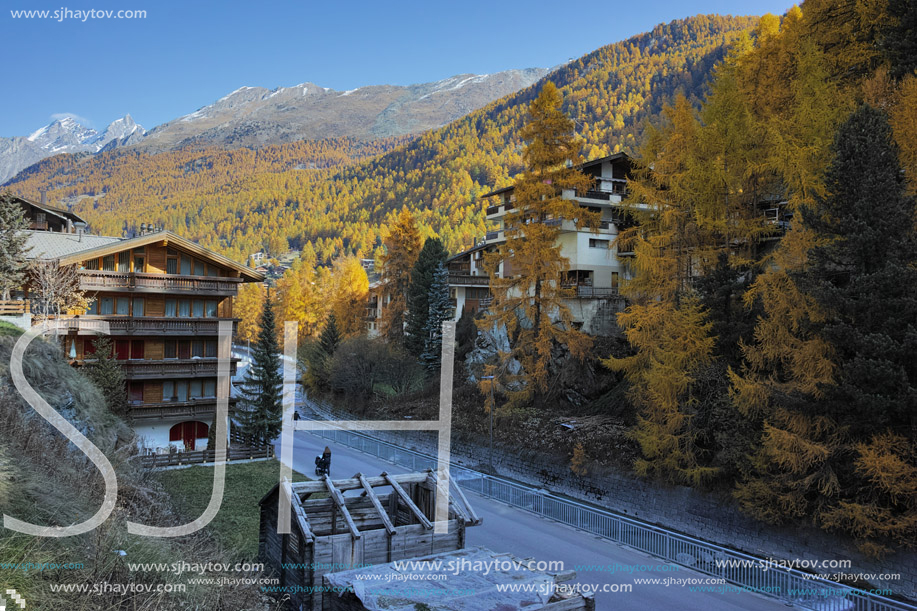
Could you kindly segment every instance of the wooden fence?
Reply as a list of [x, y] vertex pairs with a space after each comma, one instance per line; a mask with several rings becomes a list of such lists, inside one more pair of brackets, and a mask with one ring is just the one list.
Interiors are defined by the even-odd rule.
[[[216, 450], [204, 450], [203, 451], [175, 452], [164, 454], [150, 454], [137, 457], [143, 466], [149, 468], [157, 468], [171, 466], [201, 464], [215, 462]], [[227, 450], [227, 461], [240, 461], [267, 458], [274, 458], [274, 447], [270, 446], [260, 447], [231, 448]]]

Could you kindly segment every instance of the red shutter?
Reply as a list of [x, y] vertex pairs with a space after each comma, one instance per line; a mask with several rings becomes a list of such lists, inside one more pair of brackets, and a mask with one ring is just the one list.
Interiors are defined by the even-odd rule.
[[129, 340], [117, 340], [115, 343], [115, 358], [119, 360], [125, 360], [129, 359], [130, 349], [130, 344]]
[[131, 359], [144, 359], [144, 340], [133, 340], [131, 344]]

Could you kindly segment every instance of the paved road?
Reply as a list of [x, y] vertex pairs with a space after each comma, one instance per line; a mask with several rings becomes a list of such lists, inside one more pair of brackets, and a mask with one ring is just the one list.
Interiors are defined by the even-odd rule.
[[[467, 546], [483, 546], [498, 552], [510, 552], [519, 557], [548, 561], [563, 560], [565, 568], [577, 570], [577, 582], [585, 584], [632, 584], [632, 592], [597, 592], [596, 597], [596, 610], [616, 609], [657, 611], [670, 609], [692, 611], [770, 611], [788, 608], [784, 604], [758, 595], [745, 592], [707, 593], [691, 592], [688, 587], [638, 584], [633, 584], [634, 578], [688, 578], [705, 579], [704, 575], [674, 565], [670, 565], [644, 554], [567, 526], [468, 492], [469, 501], [484, 521], [482, 525], [467, 529]], [[332, 478], [345, 478], [360, 472], [366, 475], [376, 475], [382, 472], [403, 473], [405, 469], [343, 445], [339, 445], [305, 431], [296, 431], [294, 439], [293, 468], [307, 475], [313, 473], [315, 456], [321, 453], [325, 445], [330, 445], [332, 452]], [[577, 565], [612, 566], [617, 564], [653, 566], [664, 568], [629, 575], [625, 573], [577, 569]], [[280, 456], [279, 443], [276, 454]]]

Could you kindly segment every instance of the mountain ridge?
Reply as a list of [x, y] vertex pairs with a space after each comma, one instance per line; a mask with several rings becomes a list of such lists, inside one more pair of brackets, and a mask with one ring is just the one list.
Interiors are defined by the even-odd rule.
[[156, 153], [187, 147], [261, 147], [308, 139], [316, 140], [355, 137], [361, 140], [396, 138], [437, 128], [472, 112], [492, 101], [528, 86], [549, 72], [544, 67], [508, 70], [486, 75], [460, 74], [433, 82], [407, 85], [370, 85], [342, 92], [308, 82], [290, 87], [267, 88], [242, 86], [210, 104], [145, 131], [128, 115], [114, 121], [101, 133], [83, 125], [71, 116], [58, 119], [24, 137], [0, 138], [0, 184], [35, 163], [54, 154], [109, 151], [125, 147]]
[[[10, 183], [11, 189], [28, 197], [47, 190], [52, 200], [74, 202], [74, 211], [87, 216], [97, 232], [118, 234], [124, 222], [140, 218], [156, 222], [223, 253], [243, 260], [250, 253], [264, 250], [281, 255], [288, 248], [314, 251], [321, 262], [348, 251], [376, 255], [390, 218], [405, 206], [414, 212], [424, 235], [439, 235], [453, 253], [471, 244], [486, 232], [485, 214], [476, 199], [490, 188], [506, 186], [523, 167], [519, 133], [542, 79], [529, 87], [499, 99], [439, 129], [428, 131], [380, 156], [352, 164], [305, 172], [294, 168], [305, 161], [257, 164], [251, 154], [231, 160], [219, 149], [174, 151], [167, 160], [157, 155], [123, 158], [132, 147], [94, 157], [44, 162]], [[751, 33], [759, 17], [699, 16], [658, 25], [650, 31], [600, 48], [558, 68], [548, 76], [564, 94], [564, 112], [577, 120], [577, 133], [584, 142], [583, 154], [588, 158], [637, 149], [645, 122], [658, 122], [662, 107], [680, 92], [699, 105], [714, 67], [736, 40]], [[270, 153], [279, 159], [302, 154], [280, 144]], [[191, 163], [205, 168], [191, 175], [183, 169]]]

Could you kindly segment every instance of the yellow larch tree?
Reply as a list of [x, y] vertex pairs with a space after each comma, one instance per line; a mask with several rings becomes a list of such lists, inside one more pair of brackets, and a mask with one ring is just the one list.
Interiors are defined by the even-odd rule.
[[403, 343], [405, 318], [407, 307], [407, 295], [410, 284], [411, 272], [418, 257], [422, 246], [421, 238], [414, 215], [407, 208], [403, 208], [389, 227], [387, 235], [383, 243], [385, 251], [381, 258], [381, 280], [384, 292], [390, 299], [383, 308], [380, 330], [382, 335], [392, 341]]
[[[579, 206], [577, 202], [563, 197], [563, 191], [585, 191], [591, 186], [591, 179], [574, 166], [582, 161], [579, 152], [580, 142], [574, 139], [574, 123], [561, 111], [562, 96], [553, 83], [547, 82], [529, 108], [529, 119], [520, 135], [528, 143], [523, 153], [525, 170], [514, 183], [515, 207], [504, 216], [504, 241], [494, 252], [485, 254], [485, 267], [489, 274], [493, 300], [486, 315], [478, 324], [481, 329], [508, 333], [510, 350], [498, 356], [502, 364], [516, 360], [521, 366], [521, 373], [506, 376], [504, 381], [510, 407], [525, 404], [550, 390], [549, 370], [554, 349], [562, 345], [575, 359], [584, 359], [591, 347], [591, 339], [573, 326], [571, 313], [563, 300], [569, 296], [562, 284], [570, 263], [562, 254], [558, 240], [563, 224], [596, 228], [599, 221], [597, 214]], [[495, 365], [490, 365], [491, 375], [499, 368]], [[480, 389], [487, 393], [489, 386]]]

